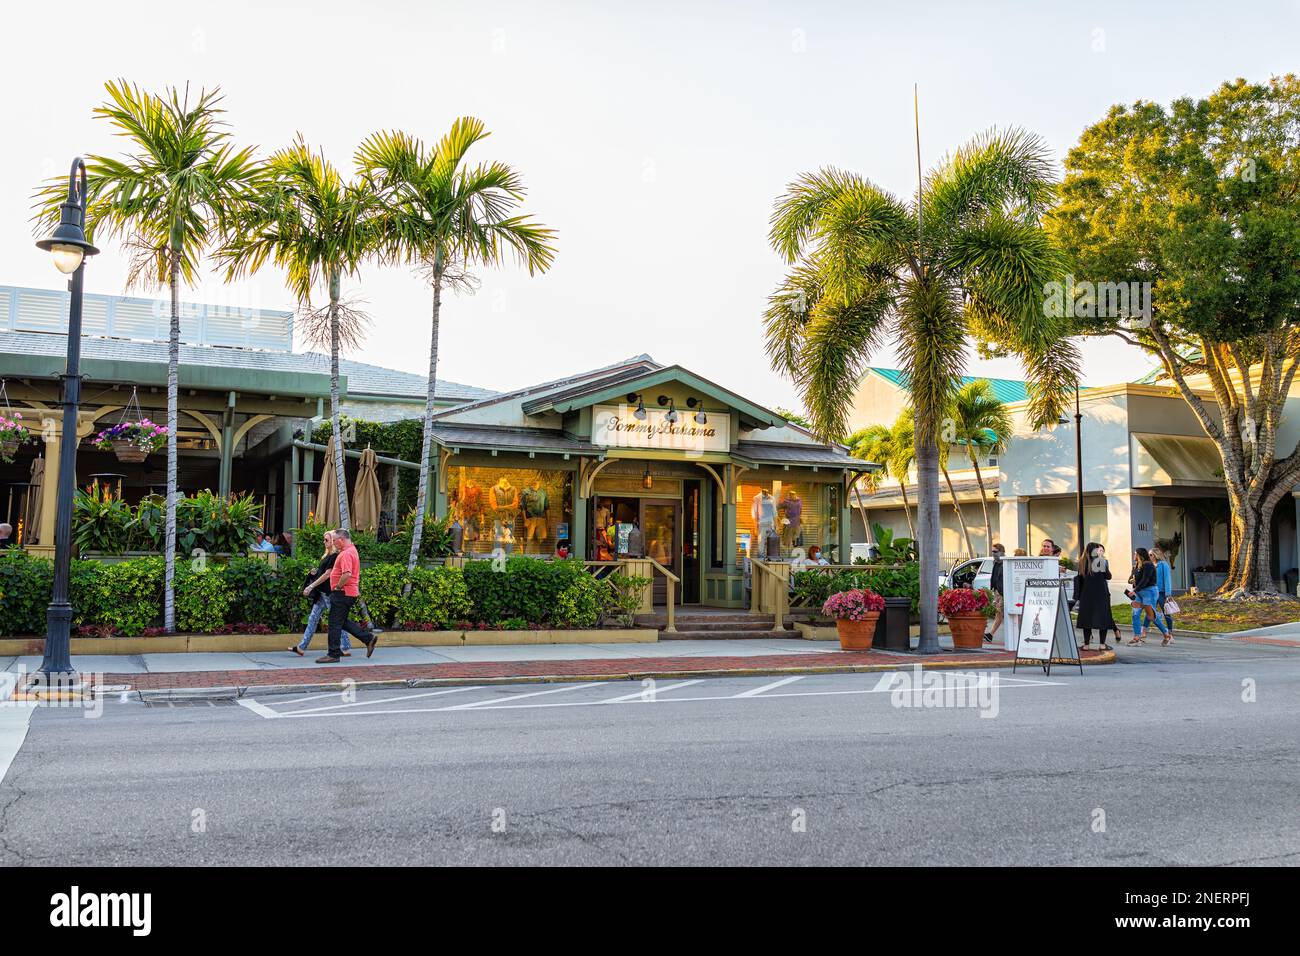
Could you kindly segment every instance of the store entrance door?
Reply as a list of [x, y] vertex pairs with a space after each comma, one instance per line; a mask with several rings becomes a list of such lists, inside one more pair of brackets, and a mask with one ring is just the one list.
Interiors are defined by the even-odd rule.
[[[652, 559], [681, 578], [681, 502], [676, 500], [640, 498], [640, 525], [643, 535], [646, 556]], [[653, 585], [653, 600], [656, 605], [665, 604], [667, 599], [667, 582], [663, 575], [655, 573]], [[681, 603], [684, 598], [684, 589], [679, 586], [676, 590], [676, 602]]]

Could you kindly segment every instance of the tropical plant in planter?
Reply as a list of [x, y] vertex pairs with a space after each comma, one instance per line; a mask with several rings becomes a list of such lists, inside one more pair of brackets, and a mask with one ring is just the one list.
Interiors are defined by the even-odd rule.
[[986, 621], [996, 613], [996, 600], [993, 592], [989, 589], [945, 588], [940, 591], [938, 598], [938, 609], [940, 614], [947, 619], [955, 648], [966, 649], [982, 649]]
[[98, 433], [92, 444], [97, 450], [114, 452], [120, 462], [142, 462], [153, 452], [163, 447], [167, 440], [167, 427], [151, 422], [148, 418], [142, 418], [136, 421], [122, 421]]
[[0, 458], [6, 463], [12, 463], [19, 447], [31, 440], [30, 430], [22, 423], [22, 416], [19, 411], [11, 414], [0, 413]]
[[830, 595], [823, 605], [821, 613], [835, 620], [841, 648], [847, 650], [865, 650], [871, 648], [879, 616], [885, 609], [885, 599], [869, 589], [859, 589], [855, 588]]

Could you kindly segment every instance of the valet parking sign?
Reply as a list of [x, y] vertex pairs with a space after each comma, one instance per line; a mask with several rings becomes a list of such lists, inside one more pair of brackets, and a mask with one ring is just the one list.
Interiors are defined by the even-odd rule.
[[1029, 578], [1025, 583], [1014, 669], [1020, 660], [1031, 660], [1041, 664], [1049, 675], [1052, 662], [1077, 663], [1081, 667], [1081, 662], [1065, 597], [1062, 579], [1058, 578]]

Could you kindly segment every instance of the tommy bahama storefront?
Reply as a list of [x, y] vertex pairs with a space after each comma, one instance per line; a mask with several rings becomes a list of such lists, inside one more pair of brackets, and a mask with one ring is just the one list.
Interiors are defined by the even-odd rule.
[[[798, 559], [818, 547], [830, 561], [849, 559], [849, 532], [846, 488], [856, 475], [872, 466], [849, 456], [841, 446], [821, 443], [775, 414], [681, 368], [660, 366], [644, 358], [555, 383], [509, 393], [440, 414], [434, 423], [438, 452], [435, 497], [436, 514], [450, 517], [459, 551], [470, 556], [522, 554], [608, 561], [648, 558], [680, 579], [675, 599], [682, 603], [737, 607], [745, 605], [749, 558]], [[655, 600], [666, 600], [665, 579], [655, 575]]]

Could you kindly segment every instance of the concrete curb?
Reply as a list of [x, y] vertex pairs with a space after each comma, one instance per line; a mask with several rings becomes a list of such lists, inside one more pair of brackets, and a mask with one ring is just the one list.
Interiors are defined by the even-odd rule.
[[[1015, 661], [1005, 660], [984, 662], [934, 660], [876, 664], [812, 665], [786, 667], [687, 669], [672, 671], [633, 671], [597, 674], [518, 675], [476, 678], [463, 677], [390, 679], [386, 680], [156, 689], [132, 691], [129, 696], [142, 701], [247, 699], [290, 694], [414, 688], [503, 685], [536, 683], [637, 682], [649, 679], [671, 679], [817, 675], [879, 672], [908, 670], [917, 665], [927, 670], [1012, 668]], [[1113, 650], [1105, 654], [1084, 660], [1085, 666], [1114, 664], [1118, 658]], [[1034, 668], [1034, 663], [1021, 663], [1021, 667]]]

